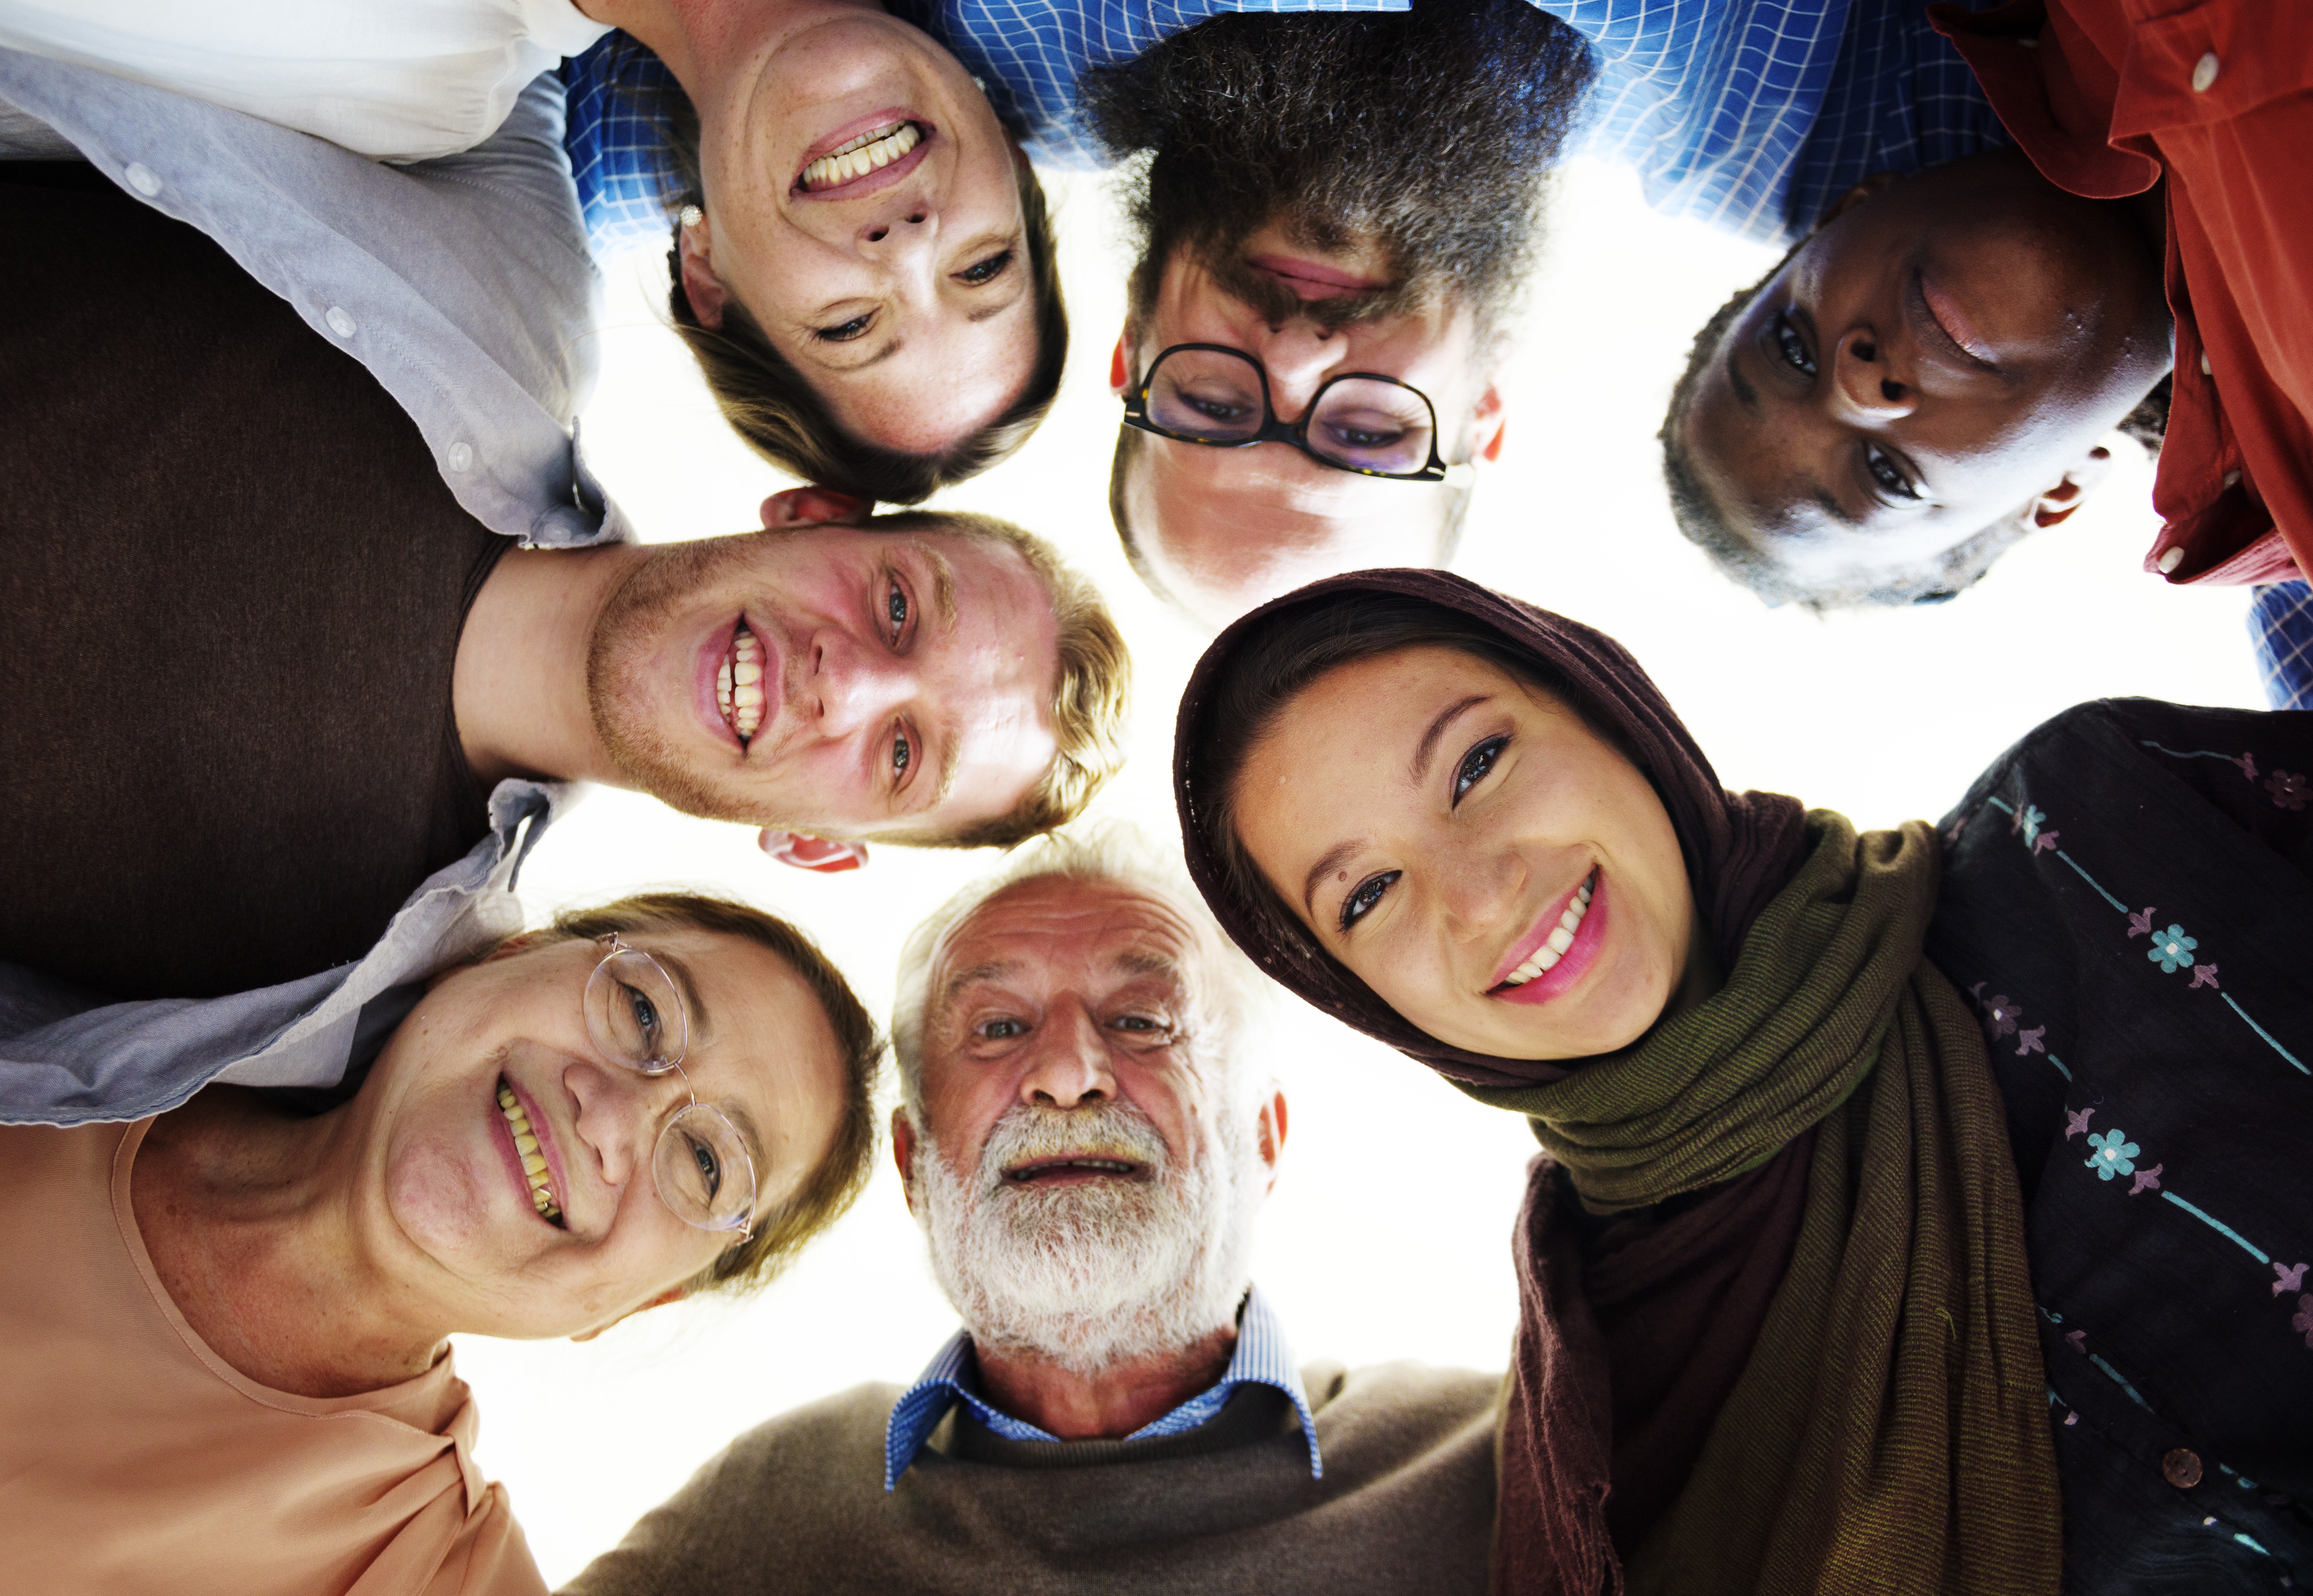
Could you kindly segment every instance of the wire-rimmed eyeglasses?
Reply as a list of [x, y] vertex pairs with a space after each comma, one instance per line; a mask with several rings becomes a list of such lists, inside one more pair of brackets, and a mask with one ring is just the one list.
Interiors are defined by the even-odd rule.
[[1275, 412], [1265, 367], [1251, 353], [1219, 344], [1185, 343], [1168, 347], [1156, 357], [1142, 383], [1124, 393], [1124, 425], [1177, 441], [1213, 447], [1244, 447], [1268, 442], [1286, 443], [1324, 465], [1371, 477], [1466, 485], [1473, 472], [1467, 464], [1447, 464], [1438, 451], [1436, 410], [1426, 394], [1396, 378], [1371, 372], [1336, 375], [1319, 388], [1297, 422], [1283, 423]]
[[699, 1102], [681, 1066], [688, 1046], [688, 1013], [678, 987], [656, 959], [612, 933], [594, 939], [603, 952], [587, 983], [583, 1007], [590, 1037], [607, 1058], [649, 1077], [677, 1073], [690, 1101], [672, 1115], [656, 1139], [652, 1170], [659, 1196], [668, 1208], [689, 1225], [712, 1231], [739, 1231], [738, 1241], [750, 1237], [758, 1190], [755, 1166], [737, 1126], [717, 1108]]

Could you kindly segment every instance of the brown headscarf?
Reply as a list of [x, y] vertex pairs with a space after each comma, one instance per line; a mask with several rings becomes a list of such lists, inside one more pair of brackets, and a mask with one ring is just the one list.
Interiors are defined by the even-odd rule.
[[[1502, 1428], [1494, 1588], [1507, 1596], [1594, 1596], [1603, 1589], [1688, 1596], [1886, 1592], [2049, 1596], [2060, 1557], [2056, 1495], [2016, 1177], [1981, 1036], [1963, 1001], [1921, 952], [1939, 879], [1939, 839], [1923, 823], [1862, 835], [1842, 817], [1775, 795], [1727, 793], [1657, 689], [1623, 649], [1591, 630], [1435, 570], [1365, 572], [1311, 586], [1241, 620], [1218, 639], [1192, 678], [1176, 731], [1175, 789], [1191, 873], [1229, 934], [1273, 977], [1317, 1006], [1439, 1071], [1482, 1101], [1528, 1115], [1549, 1155], [1536, 1161], [1515, 1242], [1522, 1313]], [[1667, 807], [1727, 983], [1615, 1054], [1558, 1063], [1491, 1058], [1444, 1045], [1403, 1018], [1309, 939], [1236, 897], [1236, 875], [1205, 842], [1218, 796], [1194, 790], [1213, 705], [1248, 642], [1280, 607], [1352, 594], [1411, 595], [1477, 620], [1564, 683], [1577, 709], [1632, 756]], [[1585, 1239], [1559, 1177], [1562, 1171], [1588, 1204], [1632, 1214]]]
[[1187, 867], [1226, 931], [1272, 978], [1335, 1018], [1467, 1085], [1517, 1087], [1562, 1074], [1552, 1065], [1499, 1060], [1440, 1043], [1397, 1014], [1354, 974], [1322, 951], [1280, 939], [1234, 899], [1192, 817], [1200, 798], [1192, 785], [1189, 751], [1203, 742], [1203, 719], [1237, 649], [1279, 609], [1350, 593], [1394, 594], [1426, 600], [1476, 619], [1556, 671], [1581, 698], [1577, 709], [1617, 735], [1665, 804], [1681, 844], [1690, 881], [1723, 967], [1727, 967], [1762, 907], [1792, 877], [1806, 852], [1802, 805], [1794, 798], [1767, 792], [1728, 793], [1667, 701], [1632, 657], [1613, 639], [1585, 625], [1438, 569], [1405, 569], [1361, 571], [1315, 583], [1247, 613], [1221, 633], [1200, 660], [1183, 697], [1176, 722], [1174, 775]]

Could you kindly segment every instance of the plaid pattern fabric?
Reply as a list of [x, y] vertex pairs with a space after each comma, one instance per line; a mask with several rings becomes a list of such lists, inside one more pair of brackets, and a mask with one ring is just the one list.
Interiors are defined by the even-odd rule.
[[[1923, 0], [1541, 0], [1543, 6], [1588, 39], [1599, 64], [1580, 147], [1636, 167], [1654, 207], [1770, 242], [1801, 234], [1841, 192], [1875, 171], [1907, 172], [2008, 142], [1964, 60], [1925, 21]], [[892, 0], [892, 10], [949, 44], [1040, 163], [1067, 167], [1097, 166], [1100, 154], [1077, 116], [1078, 77], [1089, 67], [1128, 58], [1181, 29], [1228, 11], [1405, 11], [1405, 0]], [[570, 91], [569, 142], [583, 207], [598, 248], [646, 227], [663, 238], [664, 172], [649, 119], [611, 87], [650, 88], [669, 81], [656, 60], [615, 33], [565, 66]]]
[[[1254, 1382], [1277, 1388], [1292, 1401], [1306, 1441], [1313, 1479], [1323, 1476], [1313, 1417], [1298, 1372], [1276, 1316], [1255, 1286], [1249, 1292], [1239, 1318], [1237, 1343], [1229, 1365], [1218, 1383], [1125, 1438], [1133, 1441], [1181, 1433], [1215, 1418], [1239, 1385]], [[1009, 1441], [1056, 1442], [1059, 1438], [989, 1406], [978, 1393], [972, 1339], [961, 1330], [939, 1351], [917, 1381], [895, 1404], [887, 1425], [885, 1487], [892, 1492], [942, 1418], [961, 1400], [986, 1427]]]
[[2275, 710], [2313, 710], [2313, 586], [2304, 580], [2292, 580], [2257, 587], [2249, 611], [2248, 622], [2268, 703]]
[[561, 67], [567, 100], [565, 141], [591, 247], [600, 256], [646, 245], [666, 246], [671, 235], [671, 207], [680, 196], [681, 184], [650, 109], [660, 92], [676, 87], [673, 78], [655, 55], [615, 30], [580, 56], [566, 59]]

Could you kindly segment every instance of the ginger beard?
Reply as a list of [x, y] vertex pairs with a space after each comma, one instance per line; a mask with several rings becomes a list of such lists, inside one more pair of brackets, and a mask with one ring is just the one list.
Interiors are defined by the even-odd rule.
[[[1243, 1115], [1224, 1114], [1210, 1138], [1177, 1160], [1142, 1111], [1121, 1102], [1065, 1111], [1016, 1104], [991, 1128], [973, 1177], [959, 1176], [927, 1133], [912, 1166], [910, 1195], [928, 1239], [935, 1275], [977, 1343], [1033, 1353], [1079, 1374], [1185, 1348], [1232, 1322], [1249, 1281], [1252, 1232], [1269, 1174]], [[1003, 1172], [1029, 1160], [1091, 1150], [1142, 1166], [1146, 1175], [1046, 1187], [1009, 1182]]]

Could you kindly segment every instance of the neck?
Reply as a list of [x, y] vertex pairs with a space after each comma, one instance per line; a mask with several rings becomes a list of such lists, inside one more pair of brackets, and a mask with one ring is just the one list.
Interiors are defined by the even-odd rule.
[[752, 69], [775, 41], [799, 23], [818, 16], [851, 9], [884, 10], [881, 0], [576, 0], [583, 14], [626, 31], [655, 54], [703, 112], [708, 102], [721, 103], [726, 90]]
[[355, 1221], [353, 1179], [359, 1173], [361, 1138], [350, 1105], [314, 1119], [290, 1115], [249, 1090], [215, 1087], [154, 1123], [139, 1150], [131, 1183], [131, 1208], [154, 1271], [186, 1321], [215, 1354], [245, 1377], [277, 1390], [317, 1399], [354, 1395], [396, 1385], [427, 1371], [446, 1349], [449, 1326], [428, 1322], [422, 1301], [378, 1266]]
[[499, 560], [474, 602], [459, 640], [453, 670], [453, 708], [462, 749], [476, 778], [486, 789], [511, 776], [618, 783], [621, 778], [595, 734], [587, 692], [587, 659], [595, 621], [618, 586], [648, 554], [636, 545], [618, 544], [584, 551], [514, 550]]
[[1140, 1360], [1110, 1365], [1091, 1375], [1068, 1369], [1032, 1352], [975, 1345], [982, 1389], [994, 1405], [1064, 1441], [1122, 1438], [1153, 1422], [1220, 1381], [1233, 1354], [1237, 1331], [1233, 1322], [1189, 1346]]

